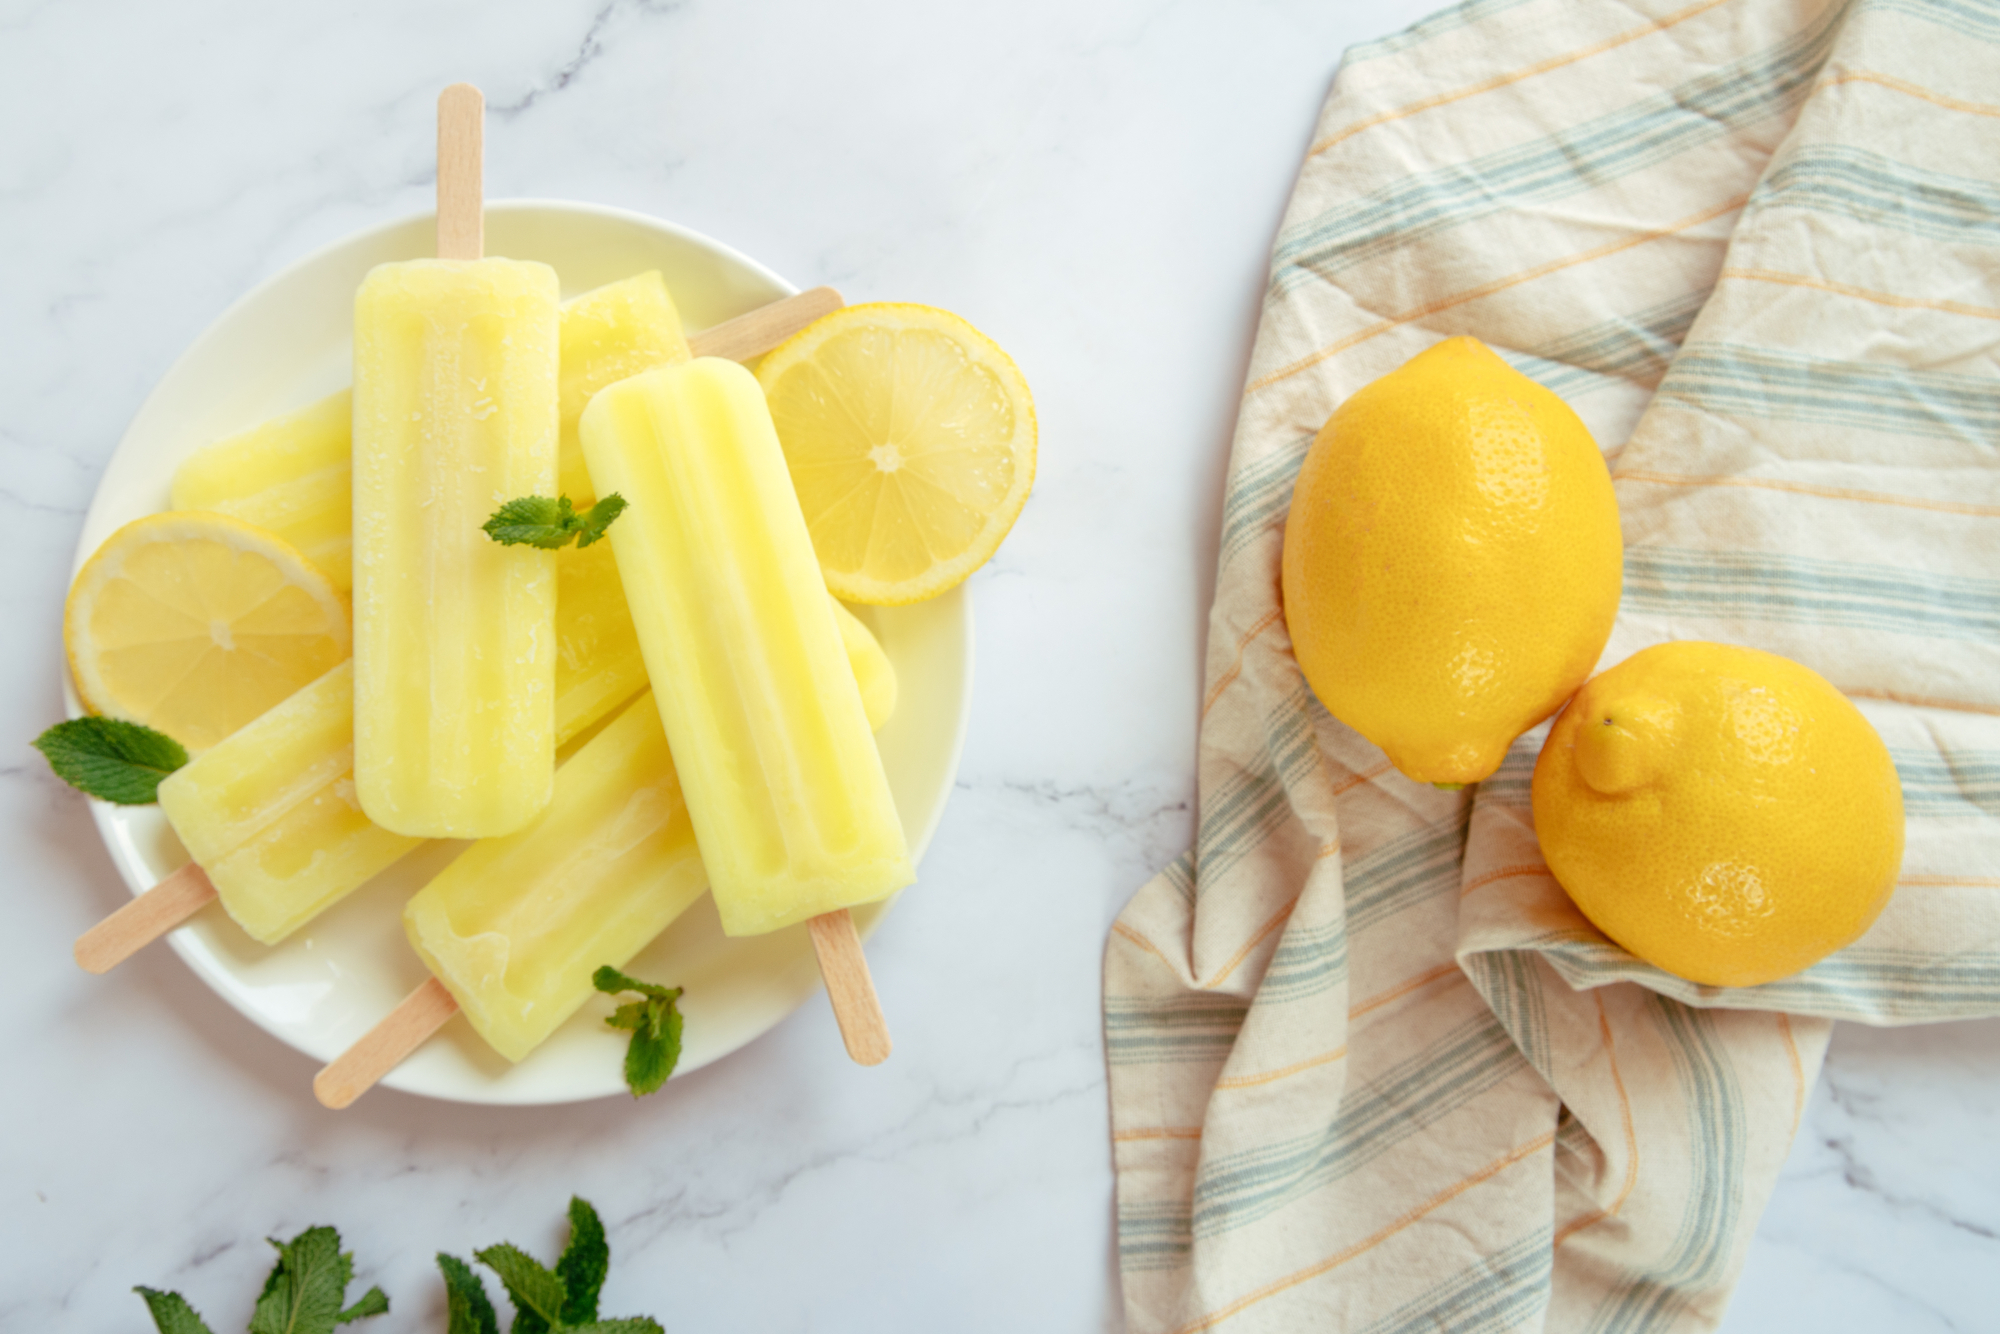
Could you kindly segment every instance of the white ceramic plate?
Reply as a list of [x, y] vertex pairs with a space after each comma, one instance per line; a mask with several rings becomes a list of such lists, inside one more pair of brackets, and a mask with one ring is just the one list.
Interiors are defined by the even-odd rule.
[[[83, 525], [76, 565], [125, 522], [167, 508], [173, 470], [193, 449], [273, 415], [300, 407], [349, 382], [352, 300], [361, 277], [375, 264], [433, 254], [434, 220], [427, 214], [352, 236], [296, 264], [241, 299], [196, 341], [149, 397], [114, 453]], [[400, 905], [464, 845], [429, 844], [273, 950], [256, 945], [214, 904], [169, 939], [174, 949], [219, 995], [260, 1026], [319, 1062], [331, 1059], [359, 1037], [427, 975], [402, 934]], [[553, 265], [568, 296], [650, 268], [662, 270], [688, 330], [697, 331], [798, 290], [752, 260], [693, 232], [639, 214], [565, 202], [490, 202], [486, 215], [488, 252]], [[920, 859], [952, 787], [967, 722], [972, 658], [970, 609], [963, 589], [907, 608], [859, 608], [899, 672], [899, 706], [877, 740], [913, 851]], [[820, 987], [804, 927], [746, 940], [725, 938], [706, 897], [629, 966], [638, 976], [686, 988], [683, 1072], [720, 1058], [766, 1032]], [[457, 1018], [383, 1082], [404, 1091], [464, 1102], [537, 1105], [621, 1094], [624, 1036], [602, 1024], [612, 1001], [598, 996], [528, 1059], [511, 1067]], [[135, 895], [188, 859], [157, 807], [117, 807], [93, 801], [93, 813], [115, 863]], [[881, 903], [855, 914], [864, 937], [888, 907]]]

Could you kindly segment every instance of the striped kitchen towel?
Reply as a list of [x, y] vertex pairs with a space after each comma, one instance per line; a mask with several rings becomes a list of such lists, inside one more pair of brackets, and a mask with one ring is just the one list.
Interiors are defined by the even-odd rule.
[[[2000, 1012], [2000, 151], [2000, 8], [1974, 0], [1473, 0], [1344, 58], [1279, 235], [1228, 475], [1200, 737], [1197, 847], [1139, 891], [1113, 927], [1105, 967], [1105, 1023], [1117, 1175], [1119, 1252], [1130, 1328], [1150, 1331], [1695, 1330], [1717, 1323], [1839, 1017], [1892, 1025]], [[1627, 536], [1624, 600], [1605, 666], [1665, 638], [1711, 638], [1802, 660], [1854, 697], [1891, 747], [1904, 785], [1909, 837], [1899, 892], [1869, 936], [1797, 978], [1749, 990], [1702, 989], [1638, 963], [1589, 926], [1547, 874], [1533, 834], [1527, 783], [1545, 728], [1521, 739], [1495, 777], [1462, 795], [1411, 783], [1313, 700], [1294, 665], [1280, 613], [1277, 571], [1291, 483], [1314, 433], [1344, 397], [1445, 336], [1474, 334], [1574, 405], [1610, 456]]]

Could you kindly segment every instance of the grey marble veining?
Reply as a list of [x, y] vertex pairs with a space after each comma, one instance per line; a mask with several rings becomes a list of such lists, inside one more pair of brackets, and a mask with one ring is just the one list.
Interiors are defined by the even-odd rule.
[[[673, 1330], [1117, 1329], [1098, 986], [1103, 933], [1130, 892], [1189, 842], [1201, 648], [1224, 460], [1273, 231], [1340, 49], [1417, 19], [1432, 1], [1191, 6], [1154, 0], [998, 6], [650, 3], [30, 4], [0, 9], [0, 487], [0, 603], [11, 629], [0, 669], [0, 820], [10, 857], [0, 950], [8, 1006], [0, 1034], [0, 1329], [144, 1329], [134, 1283], [183, 1289], [219, 1330], [241, 1327], [270, 1257], [260, 1238], [331, 1221], [397, 1306], [385, 1329], [442, 1328], [443, 1300], [430, 1257], [506, 1239], [552, 1253], [572, 1191], [602, 1209], [617, 1253], [604, 1310], [656, 1314]], [[125, 896], [82, 806], [23, 744], [61, 713], [60, 609], [81, 517], [121, 431], [178, 354], [240, 294], [322, 244], [430, 204], [435, 91], [461, 78], [488, 93], [488, 194], [582, 199], [655, 213], [731, 243], [802, 284], [836, 282], [851, 300], [915, 300], [961, 311], [1015, 354], [1035, 388], [1042, 433], [1037, 491], [1000, 558], [975, 578], [979, 652], [973, 721], [958, 785], [921, 875], [870, 945], [898, 1054], [874, 1072], [849, 1066], [817, 998], [765, 1038], [651, 1099], [520, 1110], [450, 1106], [382, 1091], [336, 1117], [310, 1099], [311, 1063], [232, 1013], [165, 950], [93, 980], [69, 962], [69, 940]], [[2000, 1023], [1894, 1034], [1842, 1029], [1755, 1248], [1728, 1330], [1991, 1329], [2000, 1220]]]

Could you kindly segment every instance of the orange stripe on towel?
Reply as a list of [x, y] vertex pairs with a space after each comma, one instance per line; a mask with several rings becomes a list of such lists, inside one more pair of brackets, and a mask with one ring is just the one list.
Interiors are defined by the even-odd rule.
[[2000, 716], [2000, 707], [1988, 705], [1951, 701], [1887, 690], [1857, 689], [1847, 689], [1843, 692], [1852, 697], [1877, 699], [1920, 707], [1933, 708], [1995, 716]]
[[1552, 875], [1546, 865], [1538, 863], [1511, 866], [1488, 872], [1475, 878], [1464, 886], [1461, 892], [1461, 899], [1489, 884], [1505, 879], [1533, 875]]
[[1771, 490], [1830, 499], [1887, 505], [1975, 517], [2000, 517], [2000, 506], [1978, 505], [1952, 501], [1934, 500], [1771, 479], [1723, 475], [1697, 476], [1633, 469], [1613, 473], [1613, 482], [1626, 481], [1686, 488], [1733, 487]]
[[1444, 310], [1484, 298], [1535, 279], [1668, 237], [1741, 208], [1748, 196], [1739, 196], [1658, 229], [1639, 231], [1619, 241], [1553, 260], [1541, 265], [1423, 305], [1356, 332], [1252, 382], [1243, 393], [1245, 398], [1383, 333], [1420, 320]]
[[1202, 1127], [1165, 1127], [1141, 1129], [1122, 1132], [1113, 1136], [1114, 1143], [1167, 1139], [1186, 1139], [1199, 1140], [1203, 1133]]
[[1237, 1076], [1218, 1080], [1215, 1085], [1215, 1089], [1233, 1089], [1263, 1085], [1282, 1079], [1294, 1074], [1342, 1059], [1347, 1055], [1348, 1049], [1345, 1044], [1335, 1050], [1312, 1057], [1281, 1068], [1252, 1075]]
[[1895, 77], [1871, 71], [1855, 70], [1831, 76], [1821, 82], [1820, 87], [1824, 88], [1851, 82], [1872, 83], [1929, 102], [1946, 109], [1987, 117], [2000, 117], [2000, 107], [1949, 97]]
[[1898, 295], [1799, 274], [1771, 270], [1724, 268], [1718, 274], [1718, 280], [1745, 280], [1801, 287], [1855, 298], [1886, 306], [1910, 309], [1927, 309], [1985, 319], [2000, 319], [2000, 309], [1945, 300]]
[[1350, 1021], [1443, 978], [1463, 975], [1459, 965], [1454, 961], [1433, 968], [1392, 988], [1368, 998], [1350, 1007], [1349, 1014]]
[[1114, 921], [1111, 928], [1114, 933], [1132, 942], [1156, 957], [1178, 972], [1178, 968], [1170, 958], [1149, 939], [1128, 927], [1122, 922]]
[[1592, 992], [1599, 1013], [1601, 1038], [1620, 1105], [1622, 1124], [1628, 1150], [1628, 1162], [1626, 1174], [1620, 1193], [1609, 1207], [1581, 1217], [1564, 1226], [1553, 1238], [1552, 1249], [1559, 1247], [1566, 1238], [1578, 1231], [1617, 1215], [1635, 1188], [1639, 1169], [1639, 1151], [1633, 1114], [1629, 1097], [1618, 1068], [1612, 1029], [1600, 995]]
[[1227, 687], [1235, 681], [1240, 674], [1248, 645], [1263, 631], [1282, 619], [1283, 610], [1281, 605], [1274, 608], [1253, 624], [1238, 641], [1234, 660], [1231, 666], [1218, 676], [1203, 704], [1202, 714], [1204, 718]]
[[1207, 981], [1200, 984], [1203, 990], [1213, 990], [1225, 980], [1263, 940], [1286, 922], [1296, 906], [1296, 898], [1287, 903], [1261, 926], [1224, 966]]
[[1728, 0], [1703, 0], [1664, 18], [1654, 20], [1599, 42], [1451, 92], [1431, 97], [1363, 120], [1313, 144], [1307, 154], [1308, 158], [1316, 156], [1355, 134], [1376, 126], [1516, 83], [1567, 66], [1665, 30], [1722, 4]]
[[1328, 1272], [1370, 1250], [1465, 1192], [1497, 1175], [1510, 1166], [1534, 1155], [1552, 1143], [1555, 1135], [1553, 1130], [1520, 1146], [1419, 1205], [1376, 1233], [1318, 1262], [1263, 1287], [1182, 1327], [1175, 1334], [1195, 1334], [1212, 1328], [1260, 1302]]

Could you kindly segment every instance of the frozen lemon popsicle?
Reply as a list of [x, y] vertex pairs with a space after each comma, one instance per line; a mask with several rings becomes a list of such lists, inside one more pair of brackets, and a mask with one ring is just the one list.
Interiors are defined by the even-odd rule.
[[[647, 685], [647, 677], [636, 628], [618, 572], [613, 546], [601, 541], [589, 547], [562, 551], [558, 561], [556, 712], [557, 743], [559, 747]], [[894, 711], [898, 687], [893, 667], [874, 635], [844, 606], [827, 594], [872, 727], [876, 727]]]
[[411, 899], [403, 915], [410, 942], [483, 1038], [507, 1059], [519, 1061], [592, 995], [592, 973], [600, 964], [623, 965], [705, 892], [707, 881], [666, 739], [649, 697], [640, 697], [563, 764], [552, 803], [527, 828], [507, 837], [479, 841]]
[[832, 600], [833, 607], [842, 642], [855, 676], [872, 730], [879, 730], [884, 720], [893, 713], [898, 697], [898, 684], [893, 666], [871, 631], [839, 601]]
[[580, 511], [596, 500], [577, 433], [580, 418], [592, 395], [606, 386], [646, 370], [691, 359], [678, 313], [659, 271], [650, 271], [587, 292], [562, 307], [561, 338], [559, 479], [562, 494], [569, 496]]
[[[79, 957], [93, 971], [103, 971], [185, 919], [215, 895], [238, 924], [259, 943], [276, 944], [398, 860], [421, 841], [380, 829], [360, 809], [354, 783], [351, 662], [345, 662], [175, 772], [160, 784], [158, 802], [204, 877], [194, 885], [179, 886], [180, 873], [124, 910], [137, 911], [144, 924], [113, 931]], [[557, 745], [588, 730], [645, 687], [643, 664], [610, 553], [603, 545], [560, 556], [565, 599], [558, 610]], [[897, 691], [894, 669], [872, 634], [844, 608], [828, 599], [842, 623], [848, 663], [862, 689], [871, 727], [879, 727], [893, 709]], [[172, 903], [147, 913], [141, 904], [168, 888]]]
[[914, 879], [904, 835], [763, 395], [752, 375], [734, 363], [704, 358], [626, 379], [597, 393], [583, 414], [579, 435], [599, 493], [619, 492], [630, 507], [608, 532], [725, 932], [736, 936], [762, 933], [886, 896]]
[[627, 700], [646, 685], [644, 665], [613, 554], [607, 543], [599, 542], [587, 548], [564, 550], [558, 557], [556, 700], [557, 745], [561, 744]]
[[205, 447], [184, 461], [172, 479], [172, 508], [226, 513], [277, 534], [305, 555], [342, 592], [349, 590], [352, 507], [351, 472], [351, 392], [344, 389], [306, 408], [270, 420]]
[[355, 793], [352, 733], [353, 669], [347, 660], [169, 776], [159, 787], [158, 802], [194, 861], [205, 870], [228, 914], [257, 942], [273, 945], [415, 848], [420, 840], [382, 830], [363, 814]]
[[[304, 409], [272, 419], [203, 447], [182, 463], [173, 480], [172, 507], [223, 512], [264, 527], [297, 547], [343, 592], [351, 586], [351, 393], [345, 389]], [[690, 352], [677, 311], [659, 271], [647, 271], [584, 293], [562, 306], [559, 340], [559, 489], [583, 510], [595, 499], [577, 437], [577, 422], [590, 396], [602, 387], [643, 370], [689, 359]], [[731, 356], [757, 356], [840, 303], [832, 289], [818, 289], [759, 311], [755, 334], [746, 341], [739, 329], [749, 318], [735, 320], [696, 337], [729, 347]]]
[[[416, 847], [420, 839], [391, 833], [369, 820], [360, 807], [355, 784], [352, 662], [346, 661], [168, 777], [160, 786], [159, 803], [190, 855], [206, 872], [229, 915], [260, 943], [275, 944]], [[644, 669], [611, 556], [597, 547], [560, 556], [564, 597], [557, 614], [556, 746], [585, 731], [645, 687]], [[882, 654], [871, 635], [851, 649], [859, 669]], [[893, 669], [888, 684], [893, 707]]]
[[400, 834], [430, 837], [495, 837], [521, 828], [548, 802], [553, 779], [556, 559], [552, 552], [498, 546], [480, 528], [493, 511], [512, 497], [553, 493], [558, 435], [558, 283], [547, 265], [500, 259], [414, 261], [378, 266], [364, 280], [356, 298], [353, 442], [356, 781], [361, 805], [375, 823]]
[[[519, 1061], [593, 995], [592, 975], [599, 965], [624, 966], [709, 887], [659, 715], [649, 695], [641, 695], [560, 767], [553, 802], [528, 828], [509, 837], [477, 842], [411, 899], [403, 916], [411, 944], [484, 1040], [511, 1060]], [[846, 663], [856, 679], [876, 682], [867, 719], [872, 730], [886, 721], [895, 696], [894, 671], [873, 635], [844, 609], [837, 610], [853, 627]]]

